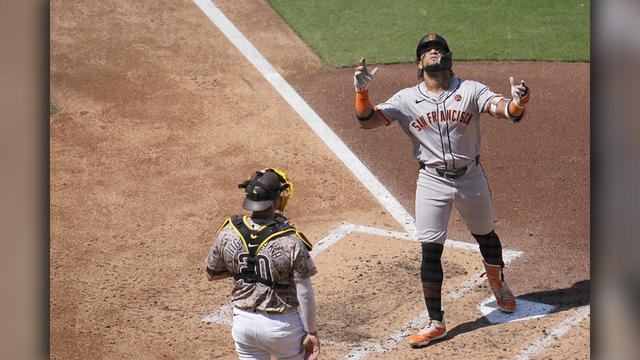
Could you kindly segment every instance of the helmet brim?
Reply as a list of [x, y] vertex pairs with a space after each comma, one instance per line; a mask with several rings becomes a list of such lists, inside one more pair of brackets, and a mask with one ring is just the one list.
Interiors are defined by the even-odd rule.
[[261, 201], [252, 200], [247, 197], [243, 200], [242, 206], [245, 210], [254, 211], [262, 211], [267, 209], [275, 202], [275, 198], [274, 200], [259, 200]]

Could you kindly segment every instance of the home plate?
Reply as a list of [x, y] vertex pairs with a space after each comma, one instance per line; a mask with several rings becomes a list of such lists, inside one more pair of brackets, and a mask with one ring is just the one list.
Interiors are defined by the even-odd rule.
[[231, 303], [227, 303], [211, 313], [202, 319], [201, 322], [206, 323], [214, 323], [228, 325], [232, 325], [233, 308]]
[[493, 296], [488, 298], [478, 306], [479, 310], [483, 313], [487, 320], [493, 324], [502, 323], [513, 321], [517, 321], [541, 317], [551, 312], [555, 307], [555, 306], [516, 298], [517, 307], [515, 312], [511, 313], [505, 313], [499, 310], [494, 297]]

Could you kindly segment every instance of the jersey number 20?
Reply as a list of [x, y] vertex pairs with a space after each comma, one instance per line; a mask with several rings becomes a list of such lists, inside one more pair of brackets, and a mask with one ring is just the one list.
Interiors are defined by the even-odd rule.
[[[255, 270], [257, 274], [261, 278], [269, 281], [273, 281], [272, 278], [269, 259], [263, 255], [259, 254], [255, 256]], [[248, 262], [249, 255], [245, 253], [246, 254], [239, 254], [238, 258], [240, 269], [239, 267], [240, 272], [244, 272], [250, 269], [250, 266]]]

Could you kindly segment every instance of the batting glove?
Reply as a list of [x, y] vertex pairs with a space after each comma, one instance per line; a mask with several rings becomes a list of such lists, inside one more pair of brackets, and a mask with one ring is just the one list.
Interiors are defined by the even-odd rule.
[[529, 101], [530, 95], [530, 91], [526, 84], [524, 80], [521, 80], [520, 84], [517, 84], [514, 77], [510, 77], [511, 93], [513, 101], [520, 107], [522, 107]]
[[368, 88], [368, 85], [372, 82], [374, 77], [378, 70], [378, 67], [374, 68], [371, 72], [368, 72], [366, 65], [365, 58], [362, 58], [359, 62], [354, 75], [354, 85], [356, 92], [361, 93], [365, 92]]
[[524, 116], [525, 112], [524, 105], [529, 101], [530, 93], [529, 89], [523, 79], [522, 81], [521, 79], [520, 84], [517, 84], [514, 78], [510, 76], [509, 80], [510, 80], [512, 100], [510, 100], [508, 104], [506, 113], [507, 117], [511, 119], [515, 123], [519, 122]]

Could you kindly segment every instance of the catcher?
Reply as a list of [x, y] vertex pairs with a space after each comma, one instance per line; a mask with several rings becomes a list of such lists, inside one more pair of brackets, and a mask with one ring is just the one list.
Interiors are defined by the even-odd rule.
[[225, 220], [218, 232], [206, 259], [206, 277], [210, 281], [231, 277], [235, 280], [232, 292], [233, 313], [232, 336], [240, 359], [251, 359], [268, 360], [272, 355], [278, 359], [317, 359], [320, 350], [314, 291], [310, 278], [318, 272], [308, 252], [313, 248], [305, 236], [293, 227], [282, 214], [287, 203], [293, 194], [293, 185], [282, 170], [267, 168], [257, 172], [239, 186], [245, 190], [246, 196], [242, 204], [243, 208], [252, 212], [250, 216], [235, 215]]

